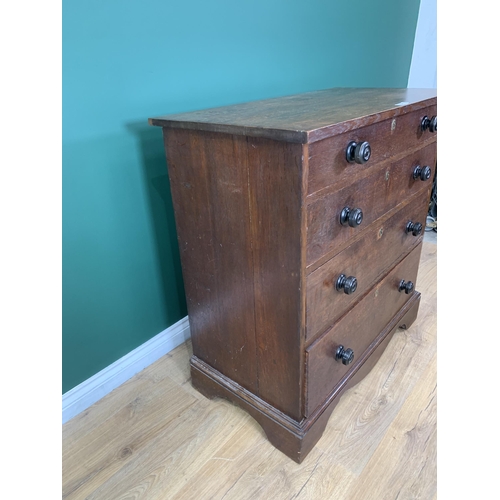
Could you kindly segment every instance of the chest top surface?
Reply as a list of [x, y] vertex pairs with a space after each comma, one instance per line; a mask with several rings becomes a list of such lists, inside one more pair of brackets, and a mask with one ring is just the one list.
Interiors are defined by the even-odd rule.
[[323, 90], [190, 112], [163, 116], [148, 119], [150, 124], [163, 127], [222, 132], [239, 135], [255, 136], [298, 143], [311, 143], [335, 135], [428, 106], [436, 101], [436, 89], [381, 89], [359, 88], [333, 88]]

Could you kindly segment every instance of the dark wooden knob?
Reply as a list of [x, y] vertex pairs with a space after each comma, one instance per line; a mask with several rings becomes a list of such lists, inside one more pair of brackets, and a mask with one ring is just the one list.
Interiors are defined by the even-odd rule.
[[406, 232], [407, 234], [411, 233], [414, 236], [419, 236], [422, 232], [423, 227], [421, 223], [409, 221], [406, 226]]
[[348, 145], [346, 149], [346, 158], [349, 163], [354, 163], [362, 164], [366, 163], [370, 159], [371, 153], [371, 149], [370, 145], [367, 141], [359, 142], [351, 141]]
[[422, 117], [421, 126], [422, 131], [424, 131], [428, 130], [432, 133], [438, 132], [437, 131], [437, 116], [433, 116], [430, 118], [427, 116]]
[[337, 349], [335, 355], [336, 360], [342, 361], [341, 362], [345, 365], [349, 365], [354, 359], [354, 354], [353, 350], [349, 348], [345, 349], [344, 346], [340, 345]]
[[341, 292], [343, 288], [345, 294], [351, 294], [355, 292], [357, 288], [357, 279], [353, 276], [346, 277], [346, 274], [341, 274], [338, 278], [336, 284], [336, 290]]
[[428, 166], [420, 167], [422, 166], [418, 165], [414, 168], [412, 176], [413, 175], [414, 180], [420, 179], [420, 180], [424, 181], [428, 180], [431, 176], [431, 168]]
[[429, 131], [432, 133], [437, 132], [437, 116], [433, 116], [430, 121], [429, 126]]
[[346, 206], [342, 211], [340, 216], [340, 220], [341, 224], [345, 226], [349, 225], [351, 227], [356, 227], [360, 225], [363, 219], [363, 213], [361, 209], [357, 208], [352, 209]]
[[414, 286], [413, 282], [409, 281], [401, 280], [401, 281], [399, 285], [399, 290], [400, 292], [404, 291], [406, 294], [410, 294], [414, 290]]

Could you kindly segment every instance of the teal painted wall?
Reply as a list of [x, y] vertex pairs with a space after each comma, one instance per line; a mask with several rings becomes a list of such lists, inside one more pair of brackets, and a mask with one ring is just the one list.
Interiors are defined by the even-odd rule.
[[88, 0], [81, 2], [63, 1], [63, 394], [185, 316], [186, 310], [161, 130], [147, 126], [148, 117], [338, 86], [406, 87], [420, 0], [312, 0], [192, 1], [148, 0]]

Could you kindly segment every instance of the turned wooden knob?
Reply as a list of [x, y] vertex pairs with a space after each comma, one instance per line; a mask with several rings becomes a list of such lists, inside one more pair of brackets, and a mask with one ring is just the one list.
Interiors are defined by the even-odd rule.
[[346, 158], [349, 163], [354, 163], [363, 164], [367, 162], [370, 158], [371, 154], [371, 147], [368, 141], [359, 142], [351, 141], [348, 145], [346, 149]]
[[437, 131], [437, 116], [433, 116], [429, 119], [428, 116], [424, 116], [421, 122], [421, 127], [422, 131], [424, 131], [428, 130], [432, 133], [438, 132]]
[[335, 355], [336, 360], [337, 360], [341, 361], [344, 365], [348, 365], [352, 362], [354, 358], [354, 354], [353, 350], [349, 348], [345, 349], [343, 345], [340, 345], [337, 349]]
[[409, 221], [406, 226], [406, 232], [407, 234], [411, 233], [413, 236], [417, 236], [421, 234], [423, 228], [422, 223]]
[[336, 283], [336, 287], [337, 291], [341, 291], [343, 289], [345, 294], [351, 294], [355, 292], [357, 288], [357, 279], [353, 276], [346, 277], [346, 274], [341, 274], [338, 278]]
[[420, 167], [422, 166], [418, 165], [414, 168], [413, 173], [413, 179], [415, 180], [420, 179], [421, 181], [425, 181], [429, 179], [431, 176], [431, 168], [428, 166]]
[[360, 225], [363, 219], [363, 213], [361, 209], [357, 208], [352, 209], [348, 207], [344, 207], [342, 211], [340, 216], [340, 220], [341, 224], [345, 226], [349, 225], [351, 227], [356, 227]]
[[408, 281], [402, 280], [401, 281], [399, 285], [399, 290], [400, 292], [404, 291], [406, 294], [410, 294], [414, 289], [414, 285], [412, 281]]

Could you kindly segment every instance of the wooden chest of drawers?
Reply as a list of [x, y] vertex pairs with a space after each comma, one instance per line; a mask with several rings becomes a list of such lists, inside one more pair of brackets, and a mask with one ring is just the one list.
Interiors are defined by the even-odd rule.
[[262, 426], [273, 445], [300, 463], [322, 435], [329, 417], [343, 392], [363, 378], [378, 360], [396, 328], [408, 328], [417, 316], [420, 294], [414, 290], [436, 158], [436, 91], [409, 89], [332, 89], [304, 94], [150, 119], [150, 123], [163, 129], [193, 346], [191, 369], [193, 386], [209, 397], [224, 396], [249, 412]]

